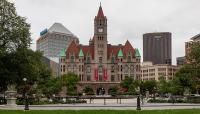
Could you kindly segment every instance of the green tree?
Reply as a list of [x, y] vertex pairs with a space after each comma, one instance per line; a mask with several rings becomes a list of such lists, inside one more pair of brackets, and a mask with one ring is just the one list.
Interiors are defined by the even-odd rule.
[[36, 88], [40, 91], [41, 90], [43, 94], [44, 94], [49, 98], [53, 96], [51, 95], [58, 94], [61, 90], [62, 86], [60, 82], [61, 82], [60, 78], [51, 78], [47, 80], [46, 79], [45, 83], [38, 85], [38, 88]]
[[129, 87], [133, 82], [134, 81], [133, 78], [129, 77], [125, 78], [120, 84], [123, 88], [127, 88], [128, 90]]
[[117, 95], [118, 88], [115, 86], [111, 86], [113, 87], [110, 87], [108, 91], [110, 95], [115, 96]]
[[200, 43], [196, 42], [198, 43], [194, 43], [191, 47], [189, 54], [187, 57], [187, 59], [191, 61], [192, 65], [195, 65], [196, 67], [200, 67], [200, 52], [199, 54], [200, 50]]
[[136, 90], [136, 86], [133, 82], [129, 87], [128, 89], [128, 93], [131, 95], [133, 95], [137, 94]]
[[91, 86], [88, 85], [84, 87], [86, 88], [83, 89], [84, 93], [86, 93], [88, 95], [93, 95], [94, 94], [93, 90]]
[[41, 60], [42, 54], [39, 52], [35, 52], [29, 49], [31, 43], [30, 32], [30, 25], [27, 23], [25, 18], [18, 15], [16, 12], [14, 4], [9, 2], [6, 0], [1, 0], [0, 3], [0, 79], [1, 77], [0, 84], [0, 91], [4, 91], [7, 89], [7, 85], [12, 84], [16, 84], [18, 90], [24, 86], [24, 82], [22, 80], [23, 78], [27, 78], [27, 83], [28, 85], [39, 84], [39, 80], [41, 82], [51, 75], [49, 75], [49, 70], [49, 68], [48, 70], [44, 64], [43, 64]]
[[78, 76], [76, 74], [72, 73], [70, 73], [62, 75], [63, 84], [67, 87], [67, 94], [70, 95], [77, 95], [77, 90], [76, 86], [79, 80]]
[[9, 2], [6, 0], [1, 0], [0, 5], [0, 34], [0, 55], [4, 52], [10, 52], [15, 50], [18, 48], [28, 48], [30, 45], [31, 41], [30, 34], [29, 29], [30, 31], [30, 25], [27, 23], [25, 18], [20, 16], [16, 13], [16, 10], [14, 4]]
[[121, 87], [127, 90], [128, 91], [124, 91], [129, 93], [127, 94], [132, 94], [130, 95], [136, 94], [136, 90], [139, 86], [139, 81], [138, 80], [134, 80], [132, 77], [128, 77], [126, 78], [120, 83]]
[[164, 76], [162, 76], [159, 78], [158, 87], [158, 92], [162, 95], [170, 92], [170, 88], [169, 90], [170, 85], [169, 82], [167, 82]]
[[[20, 71], [15, 70], [19, 67], [21, 67], [19, 63], [18, 66], [13, 67], [13, 62], [16, 62], [12, 56], [13, 55], [17, 55], [16, 50], [23, 48], [27, 48], [26, 49], [30, 46], [31, 41], [30, 34], [29, 29], [30, 31], [30, 25], [27, 23], [25, 18], [18, 15], [17, 14], [13, 3], [11, 3], [6, 0], [1, 0], [0, 3], [0, 79], [1, 77], [0, 86], [0, 91], [5, 91], [6, 89], [8, 84], [12, 84], [10, 83], [14, 81], [12, 80], [17, 80], [20, 78], [15, 79], [17, 75], [18, 77]], [[13, 76], [14, 77], [10, 78], [12, 74]]]
[[149, 80], [145, 81], [143, 86], [145, 87], [142, 87], [146, 90], [148, 90], [150, 94], [153, 94], [157, 88], [157, 82], [154, 80]]
[[4, 81], [5, 86], [6, 85], [11, 84], [16, 84], [16, 86], [24, 85], [23, 78], [27, 78], [27, 83], [31, 85], [32, 85], [38, 81], [43, 74], [42, 72], [44, 66], [41, 60], [42, 54], [39, 52], [35, 52], [29, 49], [23, 48], [19, 48], [15, 51], [7, 54], [1, 60], [3, 61], [4, 67], [5, 70], [1, 72], [1, 77]]
[[140, 85], [140, 93], [143, 95], [145, 95], [145, 91], [149, 91], [149, 93], [154, 95], [154, 96], [153, 96], [155, 100], [155, 95], [157, 89], [157, 82], [154, 80], [146, 80], [148, 81], [141, 82]]
[[189, 90], [190, 93], [193, 88], [194, 90], [194, 86], [195, 87], [197, 83], [196, 84], [196, 79], [194, 75], [193, 74], [193, 69], [192, 67], [194, 66], [187, 64], [185, 65], [180, 69], [177, 71], [172, 81], [173, 81], [173, 87], [175, 90], [174, 89], [174, 94], [179, 94], [183, 95], [183, 93], [187, 90]]

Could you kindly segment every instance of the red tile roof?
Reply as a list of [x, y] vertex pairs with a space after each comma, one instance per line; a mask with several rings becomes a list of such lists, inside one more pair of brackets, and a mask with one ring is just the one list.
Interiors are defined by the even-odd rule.
[[[66, 58], [69, 58], [69, 53], [74, 53], [76, 58], [78, 58], [78, 55], [81, 48], [84, 54], [84, 56], [86, 56], [88, 52], [92, 57], [93, 60], [94, 58], [94, 46], [92, 45], [83, 45], [77, 44], [73, 41], [72, 41], [67, 49], [66, 54]], [[117, 55], [120, 49], [122, 49], [123, 55], [125, 56], [129, 53], [127, 52], [132, 52], [134, 55], [135, 51], [135, 50], [132, 46], [128, 40], [127, 40], [125, 44], [126, 45], [112, 45], [108, 44], [107, 47], [107, 57], [108, 59], [112, 57], [110, 56], [114, 55], [116, 58], [117, 56]]]
[[70, 43], [70, 44], [66, 51], [66, 58], [69, 58], [69, 54], [72, 53], [74, 53], [77, 58], [79, 51], [79, 50], [77, 46], [77, 45], [74, 40]]
[[124, 48], [123, 47], [122, 45], [118, 46], [116, 46], [108, 45], [107, 52], [107, 56], [108, 60], [113, 54], [115, 58], [116, 56], [117, 58], [117, 55], [120, 49]]
[[133, 52], [134, 54], [135, 50], [132, 46], [128, 40], [127, 40], [122, 50], [125, 57], [128, 53], [129, 52]]

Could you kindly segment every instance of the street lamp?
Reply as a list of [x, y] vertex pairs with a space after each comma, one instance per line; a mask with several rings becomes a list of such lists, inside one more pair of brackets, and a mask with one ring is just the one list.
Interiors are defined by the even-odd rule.
[[141, 92], [141, 88], [139, 87], [138, 86], [139, 94], [137, 98], [137, 106], [136, 110], [141, 110], [140, 99]]
[[26, 87], [27, 85], [26, 81], [27, 83], [27, 78], [23, 78], [24, 83], [25, 81], [24, 90], [24, 95], [25, 99], [24, 97], [25, 101], [25, 106], [24, 110], [29, 110], [28, 99]]

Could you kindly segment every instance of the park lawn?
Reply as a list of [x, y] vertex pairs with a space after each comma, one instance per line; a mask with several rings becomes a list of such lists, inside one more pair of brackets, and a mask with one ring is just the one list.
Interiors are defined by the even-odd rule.
[[142, 111], [130, 110], [33, 110], [29, 111], [17, 110], [0, 110], [0, 114], [200, 114], [200, 109], [176, 109], [174, 110], [146, 110]]

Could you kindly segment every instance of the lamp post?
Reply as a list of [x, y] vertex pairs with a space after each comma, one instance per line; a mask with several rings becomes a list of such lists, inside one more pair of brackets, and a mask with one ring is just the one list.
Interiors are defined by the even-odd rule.
[[139, 88], [139, 94], [137, 98], [137, 106], [136, 110], [141, 110], [140, 99], [141, 92], [141, 88], [139, 86], [138, 90]]
[[28, 100], [27, 96], [28, 98], [27, 94], [27, 90], [26, 89], [27, 84], [26, 81], [27, 83], [27, 78], [23, 78], [23, 80], [25, 83], [24, 88], [24, 92], [25, 102], [25, 106], [24, 110], [29, 110]]

